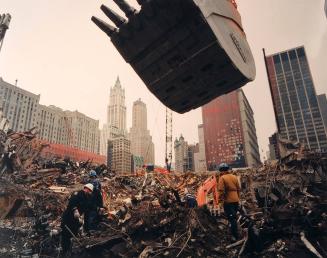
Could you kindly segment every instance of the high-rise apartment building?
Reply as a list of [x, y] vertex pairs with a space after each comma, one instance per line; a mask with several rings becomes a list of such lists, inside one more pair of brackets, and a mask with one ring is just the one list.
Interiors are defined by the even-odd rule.
[[321, 94], [317, 96], [320, 109], [321, 113], [325, 128], [326, 134], [327, 132], [327, 101], [326, 94]]
[[194, 156], [194, 168], [195, 172], [205, 172], [207, 169], [206, 163], [205, 148], [204, 135], [203, 128], [203, 124], [202, 124], [198, 126], [198, 136], [199, 140], [198, 149], [195, 151]]
[[260, 164], [260, 157], [253, 114], [253, 112], [247, 99], [242, 90], [237, 90], [219, 97], [202, 107], [202, 113], [205, 148], [205, 153], [208, 170], [215, 170], [219, 164], [223, 162], [227, 163], [232, 167], [251, 167]]
[[295, 141], [299, 141], [305, 144], [310, 150], [320, 150], [327, 149], [327, 138], [315, 90], [313, 81], [304, 47], [304, 46], [267, 56], [265, 58], [270, 86], [277, 126], [279, 134], [284, 138]]
[[139, 99], [133, 103], [132, 126], [129, 133], [129, 138], [131, 142], [131, 152], [133, 155], [143, 157], [144, 164], [154, 164], [154, 145], [152, 141], [152, 138], [148, 129], [147, 128], [147, 113], [146, 104]]
[[25, 131], [37, 126], [37, 113], [40, 97], [40, 95], [34, 94], [16, 86], [6, 82], [0, 77], [0, 105], [2, 108], [4, 116], [9, 120], [9, 126], [11, 130], [18, 131]]
[[125, 91], [122, 87], [118, 77], [115, 84], [110, 90], [109, 104], [107, 108], [107, 120], [103, 127], [101, 131], [100, 142], [100, 153], [103, 155], [107, 155], [107, 148], [108, 140], [112, 140], [114, 137], [118, 137], [126, 134], [126, 116], [125, 95]]
[[118, 137], [108, 141], [108, 167], [118, 175], [131, 173], [131, 161], [130, 142], [126, 137], [122, 136], [118, 136]]

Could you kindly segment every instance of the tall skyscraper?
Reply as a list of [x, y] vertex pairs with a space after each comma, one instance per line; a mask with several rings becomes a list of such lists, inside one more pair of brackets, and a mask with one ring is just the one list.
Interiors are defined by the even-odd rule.
[[252, 108], [242, 90], [237, 90], [219, 97], [202, 107], [202, 113], [206, 160], [208, 170], [215, 170], [219, 164], [223, 162], [227, 163], [232, 167], [251, 167], [260, 164], [260, 157]]
[[175, 163], [175, 171], [178, 172], [186, 172], [189, 170], [193, 170], [194, 149], [194, 145], [192, 145], [189, 149], [189, 146], [187, 142], [182, 135], [181, 135], [178, 140], [177, 137], [174, 142]]
[[120, 81], [118, 77], [114, 86], [110, 89], [110, 93], [109, 102], [107, 109], [107, 120], [103, 127], [101, 131], [100, 142], [100, 153], [103, 155], [107, 155], [107, 149], [108, 141], [116, 137], [121, 136], [126, 136], [126, 116], [125, 95], [125, 91], [122, 87]]
[[327, 101], [326, 94], [321, 94], [316, 97], [318, 97], [318, 101], [321, 113], [325, 128], [326, 134], [327, 132]]
[[147, 128], [147, 113], [146, 104], [139, 99], [133, 103], [132, 126], [129, 133], [129, 138], [131, 142], [131, 152], [133, 155], [143, 157], [144, 163], [147, 164], [154, 164], [154, 145], [152, 141], [152, 138], [148, 129]]
[[313, 81], [304, 47], [304, 46], [267, 56], [265, 58], [276, 120], [278, 131], [281, 137], [291, 140], [299, 141], [305, 143], [308, 148], [312, 150], [318, 150], [327, 149], [327, 140], [323, 122], [318, 103]]
[[120, 82], [119, 77], [118, 77], [114, 86], [114, 87], [111, 88], [110, 93], [110, 99], [109, 104], [107, 110], [107, 124], [115, 127], [119, 130], [125, 134], [126, 132], [126, 116], [125, 95], [125, 91], [122, 87]]
[[203, 128], [203, 124], [200, 125], [198, 125], [198, 136], [199, 140], [198, 149], [199, 150], [194, 153], [194, 166], [195, 172], [205, 172], [207, 169], [206, 163], [205, 148], [204, 135]]

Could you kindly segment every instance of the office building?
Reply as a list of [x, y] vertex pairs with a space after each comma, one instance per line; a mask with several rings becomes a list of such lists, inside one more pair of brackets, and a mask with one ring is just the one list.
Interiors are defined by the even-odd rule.
[[103, 156], [107, 154], [107, 148], [108, 140], [112, 140], [114, 137], [118, 137], [122, 135], [126, 136], [126, 116], [125, 95], [125, 91], [122, 86], [118, 77], [114, 86], [110, 89], [110, 93], [109, 102], [107, 109], [107, 120], [103, 127], [101, 131], [100, 142], [100, 152]]
[[37, 95], [11, 84], [6, 82], [0, 77], [0, 107], [2, 107], [3, 114], [9, 121], [9, 128], [15, 131], [19, 132], [26, 131], [36, 126], [37, 126], [37, 113], [40, 97], [40, 95]]
[[113, 171], [118, 175], [126, 174], [130, 174], [131, 172], [131, 162], [130, 141], [124, 136], [120, 136], [108, 141], [108, 157], [109, 163], [108, 161], [109, 168]]
[[132, 126], [129, 133], [129, 138], [131, 142], [131, 153], [135, 156], [143, 157], [144, 164], [154, 164], [154, 145], [152, 141], [152, 138], [148, 129], [147, 128], [147, 113], [146, 104], [139, 99], [133, 103]]
[[206, 161], [208, 170], [215, 170], [219, 164], [223, 162], [227, 163], [232, 167], [252, 167], [260, 164], [260, 157], [252, 108], [242, 90], [237, 90], [219, 97], [210, 102], [202, 107], [203, 130], [204, 134], [205, 150]]
[[289, 140], [302, 142], [311, 150], [319, 151], [327, 149], [327, 139], [325, 129], [322, 118], [308, 61], [304, 46], [277, 53], [265, 57], [271, 93], [277, 126], [278, 132], [281, 137]]
[[195, 151], [194, 156], [194, 168], [195, 172], [205, 172], [207, 169], [206, 163], [205, 148], [204, 135], [203, 128], [203, 124], [202, 124], [198, 126], [198, 135], [199, 141], [198, 146]]

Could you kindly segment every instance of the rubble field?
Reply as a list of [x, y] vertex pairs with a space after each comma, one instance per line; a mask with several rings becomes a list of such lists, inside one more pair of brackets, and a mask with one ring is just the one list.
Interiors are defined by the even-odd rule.
[[71, 257], [258, 257], [327, 257], [327, 155], [298, 149], [291, 150], [282, 160], [269, 163], [257, 168], [236, 170], [232, 172], [239, 176], [242, 188], [242, 209], [239, 215], [239, 229], [242, 237], [236, 242], [232, 242], [227, 221], [223, 213], [212, 208], [209, 201], [208, 206], [190, 209], [184, 207], [179, 198], [183, 198], [184, 188], [195, 194], [198, 188], [212, 173], [198, 174], [194, 173], [176, 174], [145, 173], [141, 175], [116, 175], [108, 170], [106, 166], [94, 164], [90, 161], [78, 162], [67, 159], [43, 158], [40, 154], [44, 145], [36, 139], [33, 131], [22, 133], [0, 133], [0, 150], [2, 154], [0, 176], [0, 257], [60, 257], [60, 231], [61, 215], [66, 207], [70, 193], [80, 189], [88, 181], [88, 172], [93, 168], [98, 174], [103, 188], [105, 205], [107, 210], [97, 230], [87, 234], [82, 232], [73, 238], [73, 248]]

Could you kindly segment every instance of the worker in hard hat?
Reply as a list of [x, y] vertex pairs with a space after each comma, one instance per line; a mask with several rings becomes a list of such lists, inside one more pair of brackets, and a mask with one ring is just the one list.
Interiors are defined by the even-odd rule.
[[85, 221], [84, 228], [87, 232], [91, 230], [95, 230], [96, 229], [98, 224], [99, 224], [100, 219], [99, 215], [101, 215], [104, 211], [103, 199], [101, 185], [100, 180], [98, 179], [96, 171], [92, 170], [89, 173], [89, 180], [88, 182], [93, 185], [93, 190], [91, 198], [90, 207], [86, 213], [85, 214]]
[[237, 177], [230, 173], [230, 169], [227, 163], [223, 163], [219, 165], [219, 171], [220, 175], [218, 183], [219, 205], [224, 207], [224, 212], [227, 217], [230, 224], [232, 236], [233, 236], [233, 240], [237, 240], [239, 237], [238, 233], [237, 220], [236, 216], [239, 208], [240, 196], [240, 185]]
[[66, 209], [63, 214], [61, 224], [62, 231], [61, 236], [61, 244], [63, 253], [66, 254], [71, 251], [71, 238], [77, 235], [81, 226], [83, 225], [84, 221], [82, 215], [88, 212], [91, 198], [92, 194], [94, 188], [92, 184], [88, 183], [89, 184], [84, 185], [83, 189], [79, 191], [73, 193], [70, 198]]
[[184, 188], [184, 197], [183, 199], [184, 203], [187, 208], [194, 208], [198, 206], [198, 204], [195, 196], [189, 192], [188, 188]]

